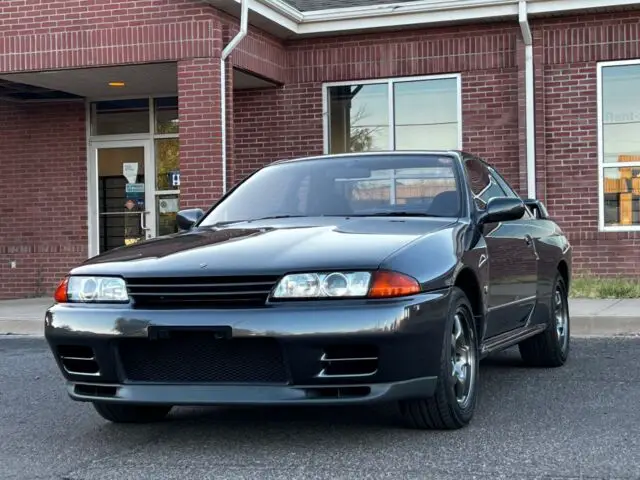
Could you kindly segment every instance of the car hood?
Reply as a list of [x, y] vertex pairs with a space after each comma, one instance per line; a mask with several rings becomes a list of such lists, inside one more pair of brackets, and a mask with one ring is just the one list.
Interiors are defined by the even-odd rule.
[[107, 252], [88, 260], [71, 272], [75, 274], [109, 275], [114, 274], [127, 277], [196, 275], [281, 274], [291, 271], [334, 269], [375, 269], [388, 257], [417, 238], [443, 229], [452, 224], [452, 219], [436, 218], [341, 218], [324, 217], [320, 218], [298, 218], [237, 223], [222, 227], [201, 227], [188, 232], [158, 238]]

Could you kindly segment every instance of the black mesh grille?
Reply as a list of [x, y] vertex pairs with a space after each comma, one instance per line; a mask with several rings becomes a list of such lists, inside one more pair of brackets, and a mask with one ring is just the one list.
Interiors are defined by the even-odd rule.
[[281, 349], [276, 340], [265, 338], [216, 339], [213, 333], [201, 332], [172, 332], [169, 339], [152, 340], [132, 339], [121, 340], [118, 345], [120, 359], [126, 378], [131, 381], [180, 383], [193, 382], [222, 383], [286, 383], [288, 378]]
[[136, 307], [143, 308], [150, 308], [159, 307], [164, 308], [234, 307], [264, 305], [272, 289], [278, 280], [279, 276], [243, 276], [239, 277], [177, 277], [155, 278], [126, 278], [129, 293]]

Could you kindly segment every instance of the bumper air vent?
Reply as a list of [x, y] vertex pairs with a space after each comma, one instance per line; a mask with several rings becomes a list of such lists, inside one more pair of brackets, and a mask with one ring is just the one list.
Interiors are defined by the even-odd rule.
[[373, 346], [351, 345], [345, 345], [336, 347], [326, 348], [320, 359], [322, 369], [317, 376], [321, 378], [349, 378], [366, 377], [374, 375], [377, 371], [378, 367], [378, 352], [377, 348]]
[[62, 345], [57, 347], [57, 353], [63, 366], [67, 373], [75, 375], [90, 375], [95, 376], [99, 375], [99, 367], [94, 354], [92, 347], [82, 346]]

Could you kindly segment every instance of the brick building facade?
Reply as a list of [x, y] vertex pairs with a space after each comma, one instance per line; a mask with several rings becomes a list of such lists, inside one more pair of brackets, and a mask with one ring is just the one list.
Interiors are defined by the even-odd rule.
[[[100, 0], [92, 2], [15, 0], [0, 5], [0, 167], [0, 279], [0, 299], [47, 294], [68, 268], [110, 247], [171, 232], [176, 208], [208, 207], [227, 188], [261, 165], [278, 159], [358, 148], [462, 148], [493, 162], [524, 197], [531, 193], [530, 169], [535, 168], [535, 192], [566, 231], [575, 249], [575, 273], [634, 275], [640, 265], [639, 244], [640, 145], [634, 147], [640, 127], [640, 3], [598, 1], [597, 9], [587, 10], [567, 0], [491, 1], [480, 0], [440, 2], [424, 0], [390, 4], [384, 1], [347, 1], [330, 8], [330, 0], [262, 1], [251, 3], [248, 31], [222, 68], [220, 53], [238, 31], [239, 2], [232, 0]], [[526, 36], [518, 17], [526, 9], [533, 61], [527, 65]], [[221, 69], [225, 68], [225, 125], [222, 129]], [[527, 93], [527, 68], [533, 68], [533, 88]], [[222, 135], [226, 136], [226, 170], [222, 168]], [[534, 136], [527, 128], [527, 118], [535, 119]], [[536, 145], [532, 156], [526, 142]]]

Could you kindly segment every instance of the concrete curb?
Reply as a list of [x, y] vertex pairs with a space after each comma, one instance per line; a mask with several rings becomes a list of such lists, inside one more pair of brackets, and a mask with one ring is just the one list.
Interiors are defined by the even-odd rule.
[[[640, 337], [640, 316], [571, 316], [571, 333], [573, 337], [634, 336]], [[11, 320], [0, 318], [0, 338], [43, 337], [44, 320], [29, 320], [25, 319]]]

